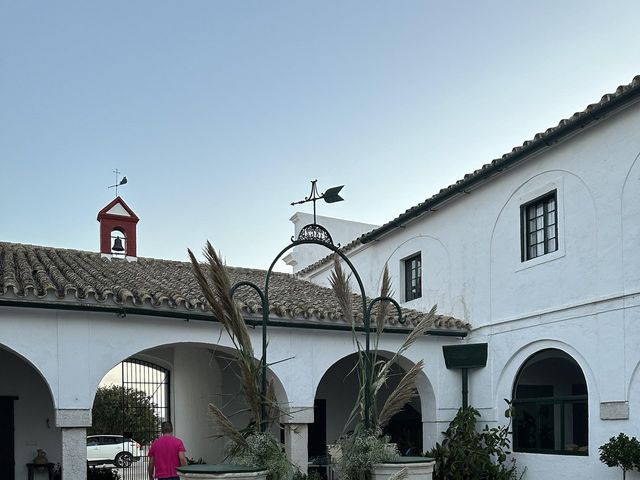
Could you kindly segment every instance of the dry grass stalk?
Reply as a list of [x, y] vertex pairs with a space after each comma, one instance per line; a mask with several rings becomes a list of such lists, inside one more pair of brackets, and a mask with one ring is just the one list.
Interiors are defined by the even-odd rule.
[[390, 360], [383, 363], [376, 376], [379, 384], [378, 389], [385, 383], [390, 369], [393, 364], [396, 363], [400, 356], [414, 344], [417, 339], [424, 335], [429, 327], [433, 325], [433, 320], [435, 316], [436, 306], [434, 306], [414, 327], [398, 350], [394, 354]]
[[[369, 398], [369, 415], [374, 429], [384, 427], [394, 415], [400, 411], [416, 395], [416, 380], [424, 365], [422, 360], [415, 364], [403, 377], [384, 403], [382, 410], [378, 412], [376, 399], [381, 389], [387, 382], [392, 366], [397, 363], [401, 355], [421, 337], [433, 323], [436, 307], [434, 306], [428, 314], [423, 317], [407, 336], [400, 348], [388, 359], [379, 359], [378, 348], [380, 338], [383, 332], [389, 313], [390, 302], [381, 301], [376, 312], [375, 323], [376, 333], [374, 347], [371, 352], [371, 377], [367, 383], [366, 368], [367, 361], [364, 349], [358, 338], [353, 321], [353, 300], [347, 276], [336, 257], [334, 264], [334, 268], [329, 281], [347, 320], [351, 320], [354, 343], [357, 350], [357, 363], [354, 369], [358, 372], [359, 382], [359, 390], [357, 402], [345, 426], [345, 431], [359, 414], [362, 420], [365, 416], [365, 397]], [[385, 264], [381, 286], [380, 297], [392, 297], [392, 287], [387, 265]]]
[[[237, 362], [242, 393], [256, 425], [271, 421], [276, 416], [277, 402], [262, 398], [260, 383], [262, 365], [255, 358], [249, 332], [241, 312], [231, 295], [231, 284], [224, 263], [208, 241], [203, 253], [207, 261], [206, 267], [202, 267], [190, 249], [188, 252], [196, 279], [215, 316], [221, 323], [231, 339], [237, 352]], [[210, 411], [222, 430], [237, 442], [242, 436], [220, 409], [210, 404]], [[268, 410], [275, 416], [268, 415], [267, 418], [262, 418], [262, 406], [265, 401], [269, 406]], [[240, 438], [233, 432], [239, 433]]]
[[381, 428], [385, 427], [394, 415], [401, 411], [407, 403], [409, 403], [416, 393], [416, 379], [424, 365], [424, 361], [422, 360], [412, 366], [406, 373], [401, 380], [398, 385], [388, 397], [385, 402], [379, 416], [379, 424]]
[[[384, 330], [387, 318], [389, 317], [390, 303], [382, 300], [378, 305], [375, 322], [376, 328], [376, 335], [378, 339]], [[391, 285], [391, 281], [388, 269], [388, 265], [385, 263], [380, 291], [380, 297], [392, 297], [393, 294]]]
[[246, 446], [246, 441], [241, 433], [232, 423], [229, 419], [218, 407], [213, 404], [209, 403], [208, 408], [209, 414], [217, 425], [221, 432], [217, 437], [228, 437], [232, 439], [232, 441], [238, 445]]
[[344, 271], [337, 257], [334, 260], [334, 268], [329, 279], [332, 288], [335, 293], [340, 306], [346, 321], [352, 325], [354, 324], [353, 305], [353, 300], [352, 291], [349, 282], [349, 278]]

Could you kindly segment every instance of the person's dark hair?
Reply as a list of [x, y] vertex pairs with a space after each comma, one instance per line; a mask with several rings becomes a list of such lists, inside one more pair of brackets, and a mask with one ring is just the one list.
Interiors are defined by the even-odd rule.
[[171, 422], [170, 421], [166, 421], [161, 423], [161, 430], [163, 434], [170, 433], [174, 432], [173, 431], [173, 426]]

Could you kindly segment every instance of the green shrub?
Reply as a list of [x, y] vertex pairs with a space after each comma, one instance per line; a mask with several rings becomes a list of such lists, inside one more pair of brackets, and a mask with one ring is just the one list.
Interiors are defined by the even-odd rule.
[[236, 449], [229, 459], [233, 462], [237, 464], [262, 467], [269, 471], [269, 480], [291, 480], [294, 473], [291, 463], [288, 461], [280, 443], [269, 433], [252, 433], [246, 437], [246, 447], [241, 449]]
[[[480, 413], [472, 407], [461, 408], [446, 430], [442, 444], [436, 443], [435, 447], [424, 455], [435, 458], [436, 463], [433, 476], [433, 480], [511, 480], [522, 478], [523, 473], [519, 478], [514, 458], [509, 459], [510, 455], [509, 425], [490, 428], [487, 424], [481, 432], [477, 431], [476, 423]], [[510, 417], [510, 409], [506, 414]]]
[[87, 480], [119, 480], [120, 478], [117, 472], [110, 468], [100, 467], [102, 468], [90, 467], [87, 470]]
[[630, 470], [640, 470], [640, 442], [634, 437], [630, 438], [622, 432], [616, 437], [611, 437], [607, 443], [599, 447], [600, 453], [600, 461], [611, 467], [620, 467], [623, 471], [623, 479], [626, 478], [626, 472]]
[[322, 475], [318, 472], [314, 470], [313, 471], [309, 471], [308, 474], [304, 474], [297, 470], [294, 474], [292, 478], [294, 480], [323, 480], [323, 479]]
[[364, 480], [368, 479], [375, 464], [398, 459], [399, 455], [396, 451], [389, 448], [389, 437], [385, 436], [379, 431], [371, 431], [359, 430], [351, 434], [341, 437], [338, 441], [338, 445], [340, 446], [341, 454], [337, 464], [338, 475], [340, 479], [347, 480]]

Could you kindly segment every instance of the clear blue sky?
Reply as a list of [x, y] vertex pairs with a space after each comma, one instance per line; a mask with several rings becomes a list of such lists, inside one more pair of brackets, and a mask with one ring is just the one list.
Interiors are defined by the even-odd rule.
[[60, 1], [0, 0], [0, 192], [2, 200], [0, 240], [91, 250], [98, 250], [97, 212], [112, 199], [113, 168], [119, 168], [130, 180], [120, 193], [139, 216], [139, 256], [185, 259], [187, 246], [199, 250], [208, 238], [223, 252], [229, 264], [265, 268], [292, 234], [290, 202], [308, 195], [309, 180], [317, 178], [321, 189], [345, 183], [345, 203], [319, 206], [321, 214], [381, 224], [469, 172], [504, 153], [640, 74], [640, 6], [637, 2], [565, 1], [439, 2], [417, 1], [135, 1]]

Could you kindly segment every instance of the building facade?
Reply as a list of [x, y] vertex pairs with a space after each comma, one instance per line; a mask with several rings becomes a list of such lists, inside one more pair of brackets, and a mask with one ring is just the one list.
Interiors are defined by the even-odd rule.
[[[619, 473], [600, 464], [597, 447], [622, 430], [631, 435], [640, 429], [639, 329], [640, 313], [640, 115], [640, 77], [633, 82], [442, 191], [389, 222], [362, 235], [364, 225], [332, 224], [334, 239], [357, 235], [342, 248], [359, 271], [369, 297], [379, 290], [384, 265], [388, 264], [409, 327], [436, 303], [439, 311], [429, 331], [402, 359], [397, 368], [401, 372], [423, 359], [426, 365], [418, 381], [418, 397], [407, 407], [408, 417], [397, 418], [397, 432], [411, 432], [412, 447], [425, 451], [432, 447], [464, 401], [464, 374], [447, 366], [442, 347], [487, 345], [487, 365], [468, 370], [468, 400], [489, 424], [506, 423], [504, 398], [514, 402], [513, 442], [518, 466], [527, 468], [526, 479], [561, 478], [614, 479]], [[174, 421], [176, 433], [184, 439], [190, 457], [215, 463], [224, 457], [224, 441], [212, 441], [206, 406], [212, 402], [233, 411], [241, 406], [231, 344], [204, 301], [187, 263], [137, 257], [135, 231], [139, 217], [118, 197], [99, 213], [101, 252], [87, 252], [0, 242], [0, 479], [24, 478], [38, 448], [46, 451], [50, 462], [61, 464], [64, 480], [85, 480], [87, 451], [86, 434], [97, 389], [108, 373], [123, 362], [152, 365], [166, 373], [163, 417]], [[293, 251], [288, 260], [296, 262], [297, 276], [274, 274], [269, 309], [269, 360], [278, 398], [283, 410], [284, 440], [290, 458], [305, 471], [310, 457], [322, 454], [345, 429], [344, 421], [355, 402], [354, 349], [350, 330], [328, 285], [332, 260]], [[254, 326], [261, 319], [260, 300], [243, 288], [237, 298], [247, 323]], [[391, 319], [379, 349], [394, 352], [401, 343], [403, 329]], [[228, 268], [233, 281], [248, 280], [262, 286], [265, 271]], [[260, 357], [261, 331], [251, 329], [256, 355]]]
[[[137, 440], [158, 433], [159, 420], [172, 419], [176, 434], [184, 440], [189, 458], [219, 463], [225, 456], [226, 440], [210, 438], [217, 433], [208, 416], [208, 403], [214, 403], [230, 414], [244, 408], [235, 367], [233, 345], [204, 300], [188, 263], [137, 257], [136, 252], [124, 249], [126, 238], [114, 243], [119, 249], [98, 253], [0, 242], [0, 445], [0, 478], [10, 480], [27, 477], [27, 468], [41, 448], [51, 463], [61, 465], [64, 480], [85, 480], [88, 451], [87, 430], [92, 424], [92, 408], [97, 389], [114, 370], [123, 372], [119, 385], [142, 392], [153, 404], [157, 419], [152, 419], [147, 431], [132, 431], [123, 421], [122, 430], [97, 432], [104, 435], [123, 435]], [[273, 379], [282, 413], [283, 439], [291, 460], [306, 472], [311, 444], [317, 456], [349, 426], [344, 424], [356, 400], [357, 380], [352, 372], [355, 363], [351, 324], [346, 323], [331, 290], [275, 271], [271, 277], [268, 341], [269, 377]], [[437, 345], [453, 341], [449, 335], [464, 336], [469, 326], [451, 317], [437, 316], [429, 331], [418, 343], [433, 343], [435, 348], [416, 348], [403, 357], [397, 371], [406, 371], [429, 351], [428, 366], [418, 380], [418, 395], [412, 403], [414, 439], [419, 446], [431, 444], [437, 435], [435, 393], [431, 379], [436, 377]], [[235, 295], [246, 321], [255, 328], [262, 320], [259, 298], [248, 289], [239, 289]], [[263, 286], [266, 271], [228, 267], [232, 282], [249, 281]], [[398, 332], [398, 325], [391, 325], [380, 346], [382, 354], [396, 351], [405, 333]], [[141, 462], [121, 470], [123, 480], [146, 478]], [[261, 328], [250, 329], [257, 358], [261, 357]], [[404, 310], [408, 328], [425, 316], [421, 312]], [[249, 420], [241, 415], [233, 418], [241, 428]], [[118, 225], [108, 225], [124, 236]], [[142, 444], [143, 458], [148, 444]]]
[[[599, 462], [598, 447], [621, 431], [633, 436], [640, 430], [640, 350], [640, 249], [640, 106], [637, 102], [640, 77], [630, 83], [509, 153], [474, 172], [381, 227], [359, 237], [346, 245], [344, 250], [364, 278], [368, 289], [375, 289], [380, 283], [383, 265], [388, 264], [396, 287], [396, 299], [406, 307], [425, 311], [436, 303], [439, 312], [459, 318], [473, 326], [464, 342], [488, 344], [488, 366], [470, 371], [470, 402], [489, 424], [506, 423], [504, 398], [514, 401], [515, 413], [513, 431], [517, 462], [527, 469], [526, 479], [567, 478], [596, 479], [615, 478], [618, 473]], [[438, 421], [450, 420], [460, 403], [453, 375], [440, 367], [437, 382]], [[299, 271], [298, 276], [326, 286], [332, 263], [325, 258]]]

